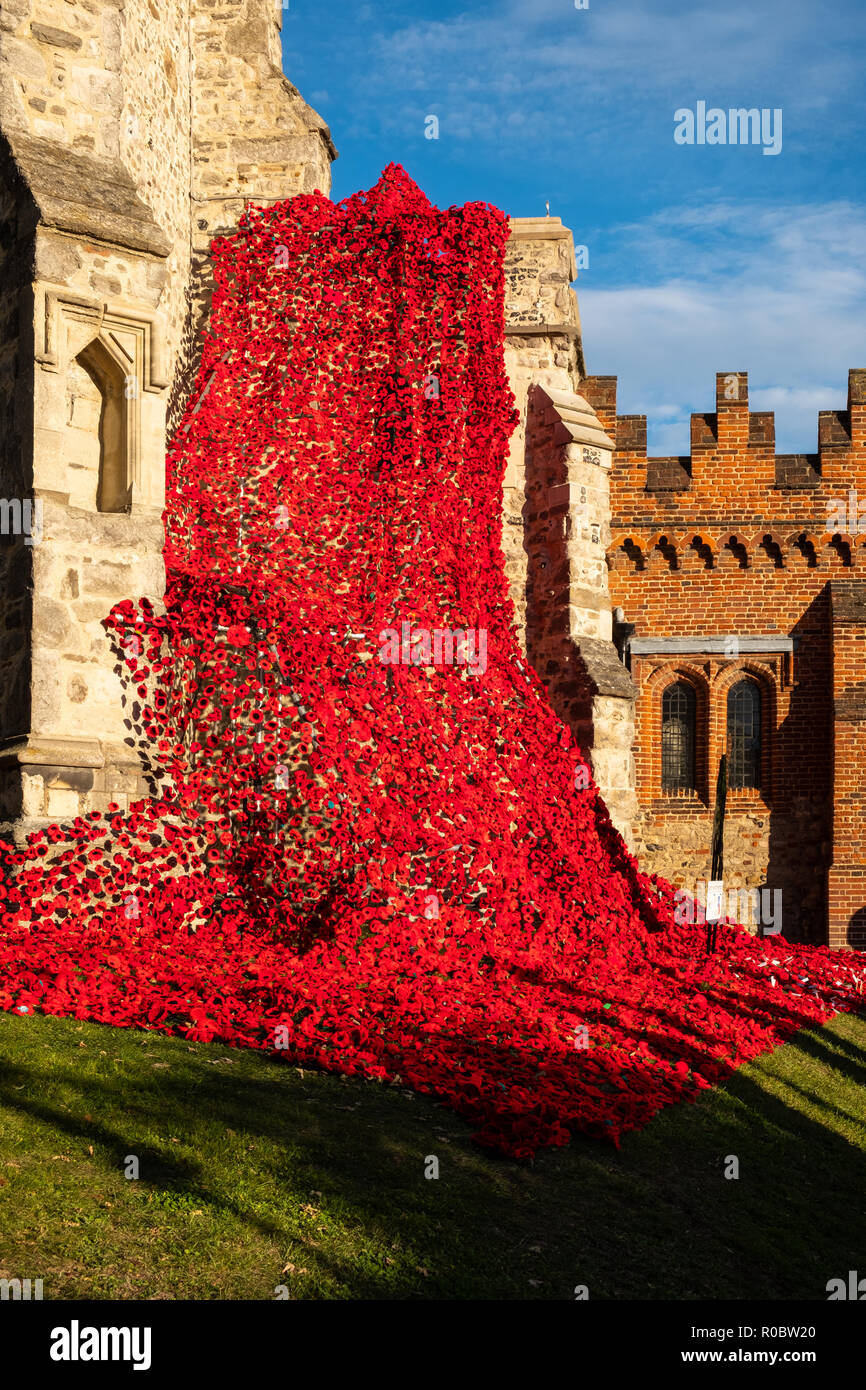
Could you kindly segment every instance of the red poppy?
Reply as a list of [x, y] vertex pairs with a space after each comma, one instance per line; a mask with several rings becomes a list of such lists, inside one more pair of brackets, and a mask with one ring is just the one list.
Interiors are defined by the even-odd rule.
[[[522, 1158], [580, 1131], [616, 1142], [667, 1104], [689, 1098], [805, 1025], [862, 1005], [866, 968], [855, 955], [754, 938], [734, 925], [719, 926], [719, 953], [707, 959], [698, 926], [678, 923], [673, 887], [641, 873], [593, 791], [574, 787], [581, 755], [519, 649], [501, 552], [500, 487], [515, 412], [503, 363], [505, 215], [482, 203], [440, 213], [400, 169], [391, 165], [375, 189], [335, 205], [318, 193], [247, 211], [237, 234], [215, 243], [213, 318], [197, 385], [168, 457], [165, 609], [124, 600], [105, 622], [120, 644], [134, 636], [150, 664], [125, 668], [162, 790], [124, 812], [96, 813], [33, 835], [22, 850], [0, 842], [0, 1008], [61, 1014], [258, 1047], [308, 1064], [403, 1083], [443, 1098], [473, 1124], [478, 1142]], [[446, 659], [448, 634], [487, 634], [485, 677]], [[417, 632], [431, 639], [432, 676], [402, 657]], [[279, 506], [292, 515], [291, 552], [282, 543]], [[275, 270], [273, 246], [287, 246], [292, 274]], [[275, 790], [273, 768], [286, 767], [291, 790]], [[440, 395], [427, 401], [418, 386], [436, 376]]]

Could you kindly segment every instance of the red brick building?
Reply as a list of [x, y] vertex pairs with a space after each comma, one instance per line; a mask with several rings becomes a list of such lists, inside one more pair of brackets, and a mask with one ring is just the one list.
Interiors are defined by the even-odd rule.
[[730, 777], [725, 826], [725, 887], [780, 891], [784, 934], [839, 946], [866, 947], [866, 475], [866, 371], [849, 373], [847, 409], [820, 411], [816, 455], [777, 455], [773, 413], [750, 413], [746, 373], [720, 373], [716, 380], [716, 410], [691, 416], [691, 454], [687, 457], [647, 458], [645, 416], [617, 416], [615, 377], [585, 377], [580, 388], [616, 445], [611, 480], [610, 596], [619, 620], [615, 633], [637, 689], [635, 757], [639, 813], [635, 827], [636, 851], [643, 867], [663, 874], [692, 892], [710, 877], [710, 843], [719, 756], [727, 751]]

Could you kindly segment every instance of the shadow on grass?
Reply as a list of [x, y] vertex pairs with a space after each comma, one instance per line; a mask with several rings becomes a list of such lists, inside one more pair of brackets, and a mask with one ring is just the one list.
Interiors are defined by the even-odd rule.
[[[181, 1040], [123, 1032], [86, 1024], [104, 1045], [120, 1053], [124, 1074], [81, 1076], [71, 1066], [50, 1072], [20, 1061], [7, 1068], [0, 1084], [1, 1103], [70, 1137], [101, 1145], [100, 1162], [116, 1178], [128, 1153], [140, 1156], [142, 1186], [224, 1213], [283, 1252], [300, 1241], [324, 1282], [324, 1298], [571, 1298], [576, 1283], [587, 1283], [591, 1298], [825, 1298], [826, 1281], [862, 1264], [864, 1153], [831, 1123], [864, 1123], [862, 1051], [837, 1031], [800, 1033], [785, 1050], [766, 1055], [693, 1104], [667, 1108], [644, 1131], [626, 1136], [621, 1150], [583, 1137], [528, 1164], [493, 1157], [471, 1145], [467, 1125], [432, 1101], [397, 1089], [296, 1068], [250, 1052], [200, 1045], [193, 1055]], [[218, 1148], [227, 1128], [254, 1147], [243, 1177], [253, 1183], [256, 1211], [231, 1188], [238, 1171]], [[138, 1048], [158, 1050], [176, 1073], [148, 1074]], [[297, 1213], [315, 1192], [325, 1234]], [[197, 1157], [172, 1153], [160, 1136], [178, 1134]], [[75, 1111], [102, 1116], [95, 1123], [63, 1110], [49, 1094], [54, 1086]], [[724, 1180], [725, 1159], [733, 1153], [740, 1161], [740, 1178]], [[394, 1268], [373, 1269], [379, 1251], [394, 1249]], [[424, 1180], [425, 1159], [439, 1158], [439, 1181]], [[233, 1060], [237, 1073], [209, 1064], [214, 1057]], [[813, 1116], [787, 1102], [795, 1089]], [[65, 1037], [61, 1020], [49, 1021], [53, 1036]], [[279, 1256], [275, 1254], [274, 1276], [262, 1286], [279, 1283]]]

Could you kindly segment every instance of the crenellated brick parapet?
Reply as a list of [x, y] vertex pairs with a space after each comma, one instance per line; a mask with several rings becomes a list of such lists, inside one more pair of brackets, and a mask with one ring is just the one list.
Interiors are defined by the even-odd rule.
[[616, 414], [616, 378], [587, 377], [581, 388], [616, 442], [611, 521], [616, 551], [632, 537], [634, 546], [626, 553], [637, 563], [647, 563], [659, 545], [685, 564], [694, 539], [707, 546], [719, 563], [730, 563], [724, 548], [742, 547], [735, 564], [789, 564], [837, 568], [864, 563], [863, 548], [866, 541], [866, 369], [849, 371], [847, 408], [819, 412], [817, 450], [814, 454], [776, 454], [774, 413], [749, 411], [747, 373], [726, 371], [716, 375], [716, 411], [691, 415], [691, 444], [688, 456], [647, 456], [647, 416]]

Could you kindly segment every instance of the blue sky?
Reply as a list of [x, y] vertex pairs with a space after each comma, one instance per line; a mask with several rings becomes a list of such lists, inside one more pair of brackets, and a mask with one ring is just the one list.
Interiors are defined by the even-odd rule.
[[[439, 207], [484, 199], [517, 216], [544, 214], [546, 199], [590, 254], [577, 282], [588, 371], [619, 376], [619, 412], [648, 414], [651, 453], [688, 453], [689, 412], [714, 409], [714, 372], [748, 370], [752, 409], [775, 410], [779, 452], [814, 452], [818, 410], [844, 407], [848, 367], [866, 367], [865, 7], [861, 0], [756, 0], [708, 5], [704, 0], [593, 0], [581, 11], [569, 0], [378, 1], [375, 5], [338, 0], [291, 0], [283, 18], [284, 70], [330, 125], [340, 156], [333, 168], [335, 199], [372, 185], [387, 162], [400, 162]], [[709, 107], [782, 108], [782, 149], [765, 156], [760, 145], [675, 145], [675, 109]], [[425, 117], [439, 117], [439, 139], [425, 139]]]

